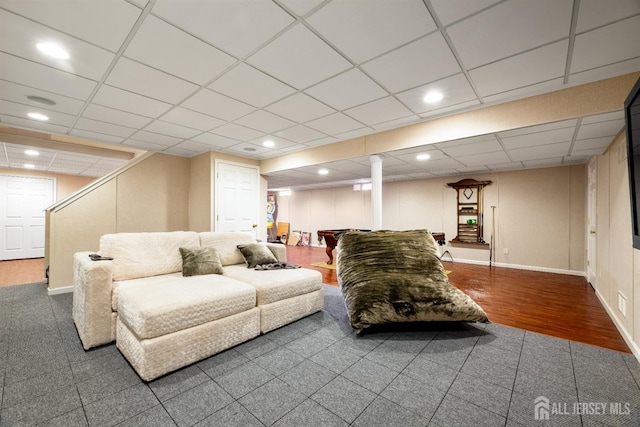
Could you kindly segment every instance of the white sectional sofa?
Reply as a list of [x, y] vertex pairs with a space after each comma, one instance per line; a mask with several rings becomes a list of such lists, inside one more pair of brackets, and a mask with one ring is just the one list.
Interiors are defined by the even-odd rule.
[[[109, 234], [101, 237], [99, 255], [114, 259], [93, 261], [89, 256], [92, 252], [79, 252], [74, 255], [74, 278], [73, 319], [85, 349], [116, 341], [116, 346], [128, 360], [143, 380], [148, 381], [316, 312], [323, 308], [322, 278], [319, 272], [305, 268], [262, 270], [249, 269], [238, 246], [257, 243], [249, 234], [234, 232], [173, 232]], [[221, 274], [182, 276], [183, 259], [179, 248], [216, 248], [222, 268]], [[281, 263], [286, 261], [286, 246], [278, 244], [263, 243]]]

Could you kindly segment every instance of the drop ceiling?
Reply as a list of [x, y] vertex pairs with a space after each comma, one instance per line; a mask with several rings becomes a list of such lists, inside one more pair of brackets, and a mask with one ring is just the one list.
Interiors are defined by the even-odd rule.
[[[259, 160], [285, 155], [377, 132], [640, 70], [640, 3], [636, 0], [375, 0], [189, 0], [123, 0], [101, 1], [63, 0], [0, 0], [0, 120], [2, 125], [188, 157], [211, 150]], [[382, 154], [384, 180], [398, 180], [476, 172], [583, 163], [593, 154], [601, 154], [624, 125], [621, 111]], [[326, 164], [330, 175], [318, 176], [316, 165], [269, 174], [269, 187], [310, 187], [365, 179], [369, 174], [369, 158], [352, 158]], [[40, 41], [56, 41], [71, 53], [68, 60], [48, 58], [34, 47]], [[439, 103], [427, 104], [422, 98], [433, 89], [445, 95]], [[53, 106], [30, 101], [26, 96], [39, 96], [56, 102]], [[29, 111], [48, 115], [46, 123], [28, 118]], [[65, 172], [91, 174], [91, 166], [70, 168]], [[414, 160], [418, 151], [432, 155], [427, 163]], [[5, 163], [15, 147], [4, 143]], [[273, 148], [262, 145], [271, 139]]]

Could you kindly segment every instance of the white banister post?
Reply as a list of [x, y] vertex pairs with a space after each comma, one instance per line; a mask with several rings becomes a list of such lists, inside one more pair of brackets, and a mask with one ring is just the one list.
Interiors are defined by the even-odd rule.
[[370, 156], [371, 166], [371, 177], [372, 181], [371, 196], [372, 226], [372, 230], [378, 230], [382, 228], [382, 157], [377, 155]]

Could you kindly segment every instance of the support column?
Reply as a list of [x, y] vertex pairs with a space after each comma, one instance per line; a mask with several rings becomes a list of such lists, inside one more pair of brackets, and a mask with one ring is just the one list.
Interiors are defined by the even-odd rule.
[[377, 155], [370, 156], [371, 166], [371, 177], [372, 181], [371, 198], [372, 224], [372, 230], [378, 230], [382, 228], [382, 157]]

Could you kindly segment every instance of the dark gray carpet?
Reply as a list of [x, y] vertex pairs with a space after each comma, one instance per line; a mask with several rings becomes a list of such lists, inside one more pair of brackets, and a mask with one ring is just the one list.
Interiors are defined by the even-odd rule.
[[[44, 284], [0, 288], [0, 425], [101, 426], [347, 426], [640, 426], [640, 366], [633, 356], [493, 324], [436, 324], [402, 325], [357, 337], [351, 332], [338, 288], [325, 286], [325, 310], [147, 384], [141, 381], [113, 344], [84, 352], [71, 319], [71, 294], [48, 297]], [[542, 395], [548, 399], [549, 421], [537, 421], [534, 416], [534, 400]]]

